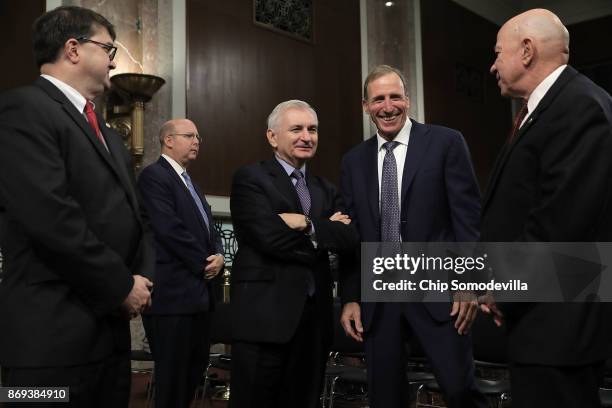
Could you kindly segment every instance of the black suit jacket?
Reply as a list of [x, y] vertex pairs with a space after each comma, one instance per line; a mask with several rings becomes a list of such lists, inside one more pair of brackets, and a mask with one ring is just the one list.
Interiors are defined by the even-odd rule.
[[[455, 130], [439, 126], [421, 124], [413, 120], [402, 178], [401, 199], [401, 236], [403, 242], [477, 242], [480, 217], [480, 193], [474, 174], [466, 144], [461, 134]], [[379, 242], [381, 238], [380, 224], [377, 139], [375, 136], [355, 147], [344, 156], [342, 163], [341, 186], [342, 194], [350, 215], [359, 231], [362, 242]], [[342, 276], [340, 290], [343, 303], [360, 300], [360, 270], [358, 266], [349, 270], [350, 274]], [[450, 305], [442, 302], [424, 304], [430, 314], [436, 321], [449, 321]], [[366, 330], [371, 326], [376, 307], [376, 303], [363, 303], [362, 308], [362, 319]], [[423, 305], [414, 304], [415, 308]]]
[[146, 314], [189, 314], [207, 311], [214, 302], [211, 280], [204, 279], [204, 268], [207, 263], [206, 258], [217, 253], [223, 254], [222, 243], [214, 227], [212, 214], [209, 206], [195, 184], [194, 185], [210, 221], [208, 234], [206, 225], [191, 195], [184, 182], [165, 158], [161, 157], [157, 161], [144, 169], [138, 178], [138, 187], [154, 233], [156, 254], [155, 283], [152, 306], [147, 310]]
[[130, 158], [119, 136], [104, 125], [103, 117], [97, 116], [110, 152], [99, 141], [84, 117], [53, 84], [41, 77], [33, 85], [5, 93], [0, 98], [0, 162], [4, 165], [0, 177], [0, 244], [4, 257], [4, 274], [0, 289], [0, 364], [7, 367], [28, 366], [66, 366], [96, 361], [108, 355], [116, 348], [130, 350], [129, 320], [119, 308], [133, 286], [132, 274], [150, 275], [153, 267], [152, 246], [142, 218], [135, 190]]
[[301, 213], [300, 201], [291, 180], [277, 160], [273, 159], [241, 168], [234, 174], [231, 196], [231, 212], [239, 248], [233, 263], [231, 287], [232, 330], [234, 339], [239, 341], [284, 343], [290, 340], [298, 325], [307, 296], [307, 281], [310, 274], [314, 277], [316, 291], [315, 298], [318, 315], [326, 337], [326, 341], [331, 341], [332, 325], [332, 280], [330, 274], [328, 250], [343, 252], [353, 250], [358, 244], [358, 237], [354, 226], [328, 220], [332, 214], [343, 209], [340, 198], [335, 187], [323, 178], [312, 176], [307, 170], [306, 179], [312, 203], [310, 216], [316, 232], [317, 249], [306, 234], [289, 228], [277, 214], [284, 213]]
[[[484, 199], [481, 240], [491, 242], [533, 241], [556, 242], [584, 242], [612, 241], [612, 100], [607, 93], [568, 65], [549, 90], [517, 134], [512, 144], [504, 146], [496, 162]], [[595, 303], [591, 304], [515, 304], [500, 305], [508, 320], [510, 357], [517, 362], [556, 365], [583, 364], [606, 358], [612, 350], [612, 304]]]

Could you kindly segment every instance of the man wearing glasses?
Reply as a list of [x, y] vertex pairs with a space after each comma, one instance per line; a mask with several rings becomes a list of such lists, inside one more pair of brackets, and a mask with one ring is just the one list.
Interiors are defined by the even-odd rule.
[[[95, 113], [92, 101], [110, 87], [109, 73], [115, 66], [114, 27], [104, 17], [90, 10], [78, 7], [60, 7], [43, 15], [35, 22], [33, 36], [34, 54], [42, 75], [30, 86], [10, 91], [0, 96], [0, 161], [4, 166], [0, 176], [0, 245], [5, 257], [3, 280], [0, 284], [0, 361], [3, 385], [11, 387], [69, 387], [69, 407], [128, 407], [130, 385], [130, 345], [129, 318], [138, 315], [150, 302], [151, 282], [142, 275], [152, 273], [154, 260], [151, 238], [143, 221], [133, 180], [130, 157], [118, 135], [104, 125], [103, 118]], [[50, 406], [43, 402], [36, 406]]]
[[202, 377], [208, 362], [209, 352], [208, 330], [210, 318], [209, 312], [215, 303], [211, 283], [224, 265], [223, 249], [220, 238], [215, 230], [211, 210], [204, 196], [192, 181], [187, 171], [187, 166], [197, 158], [201, 142], [195, 123], [185, 119], [176, 119], [165, 122], [160, 131], [161, 156], [157, 162], [145, 168], [139, 177], [138, 186], [154, 232], [157, 261], [155, 271], [156, 282], [152, 305], [142, 317], [155, 362], [156, 408], [187, 408]]

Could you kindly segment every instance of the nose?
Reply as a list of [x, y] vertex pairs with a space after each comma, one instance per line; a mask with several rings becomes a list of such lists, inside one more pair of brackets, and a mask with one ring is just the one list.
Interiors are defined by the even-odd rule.
[[394, 110], [394, 108], [390, 98], [385, 98], [383, 108], [385, 112], [389, 112]]
[[497, 71], [495, 65], [495, 64], [494, 62], [490, 68], [490, 73], [494, 75], [495, 75]]
[[309, 142], [311, 139], [311, 135], [308, 129], [306, 128], [301, 132], [300, 137], [300, 138], [302, 141], [306, 141]]
[[116, 62], [114, 60], [110, 60], [109, 63], [109, 69], [112, 70], [116, 68]]

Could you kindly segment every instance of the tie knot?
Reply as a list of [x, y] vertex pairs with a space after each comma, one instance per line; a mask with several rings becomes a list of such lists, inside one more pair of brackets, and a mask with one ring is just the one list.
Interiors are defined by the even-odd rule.
[[399, 144], [399, 142], [395, 141], [387, 141], [389, 142], [385, 142], [382, 146], [387, 152], [392, 152]]
[[95, 112], [94, 111], [93, 107], [93, 103], [90, 101], [86, 101], [85, 109], [85, 113], [87, 114]]
[[186, 171], [185, 170], [182, 174], [183, 178], [188, 181], [190, 180], [190, 177]]
[[302, 172], [300, 170], [296, 169], [292, 172], [292, 177], [293, 177], [299, 180], [300, 179], [304, 178], [304, 176]]

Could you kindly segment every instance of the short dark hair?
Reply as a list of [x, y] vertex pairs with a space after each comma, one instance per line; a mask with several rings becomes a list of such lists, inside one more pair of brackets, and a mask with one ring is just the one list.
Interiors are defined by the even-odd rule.
[[114, 26], [103, 16], [89, 9], [75, 6], [61, 6], [42, 15], [33, 23], [33, 49], [36, 63], [39, 68], [44, 64], [54, 62], [57, 60], [59, 53], [68, 39], [72, 38], [87, 37], [94, 35], [101, 28], [105, 28], [114, 41], [116, 37]]
[[403, 74], [399, 69], [392, 67], [388, 65], [378, 65], [369, 72], [364, 82], [363, 93], [363, 99], [367, 101], [368, 97], [367, 90], [368, 85], [373, 81], [385, 75], [393, 73], [397, 75], [400, 79], [404, 87], [404, 91], [406, 96], [408, 96], [407, 84]]

